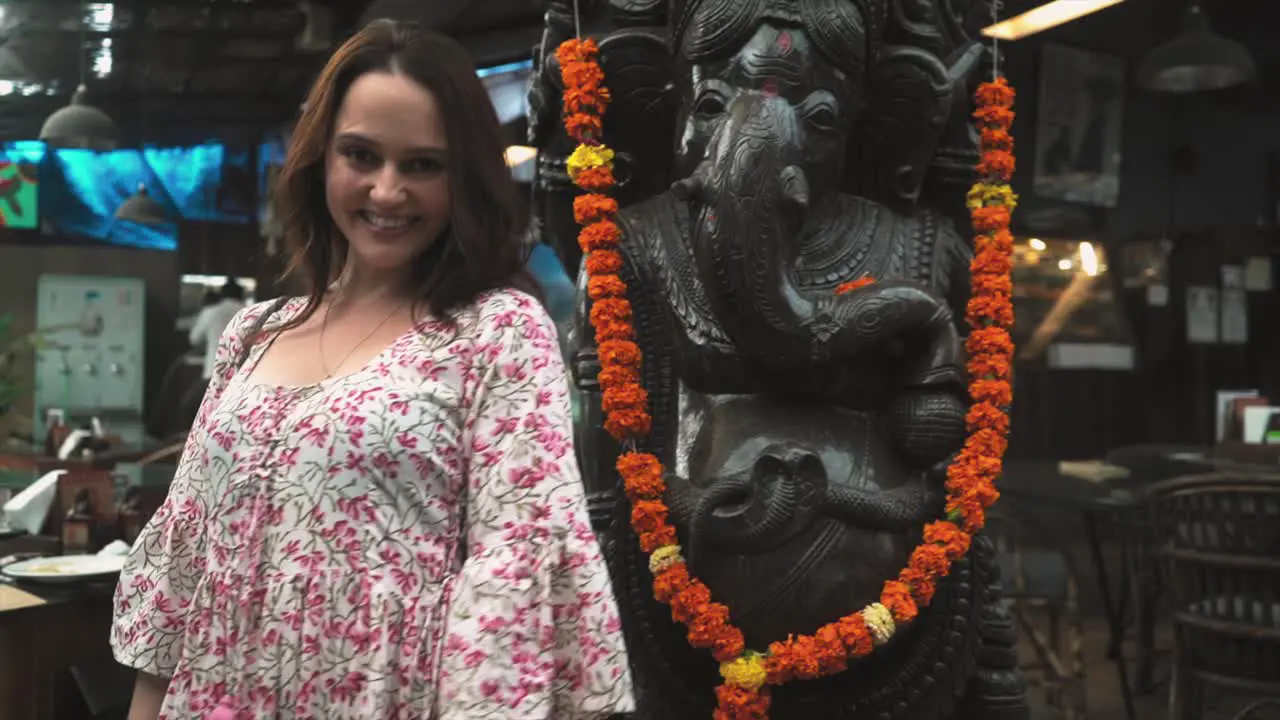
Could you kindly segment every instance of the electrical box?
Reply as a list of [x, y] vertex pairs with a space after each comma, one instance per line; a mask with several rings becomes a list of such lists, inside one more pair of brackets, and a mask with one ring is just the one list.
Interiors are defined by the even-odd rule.
[[145, 284], [140, 278], [95, 276], [42, 275], [38, 281], [37, 328], [44, 333], [48, 346], [39, 351], [36, 365], [34, 399], [37, 438], [43, 436], [46, 411], [53, 408], [66, 409], [68, 417], [89, 416], [142, 417], [144, 388], [145, 310]]

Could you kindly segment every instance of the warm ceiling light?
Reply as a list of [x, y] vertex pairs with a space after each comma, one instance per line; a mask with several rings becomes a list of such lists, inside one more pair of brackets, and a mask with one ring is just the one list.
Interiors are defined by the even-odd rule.
[[522, 165], [536, 157], [538, 151], [535, 147], [520, 145], [513, 145], [507, 147], [504, 153], [507, 167], [516, 167]]
[[983, 35], [997, 40], [1014, 41], [1046, 30], [1120, 3], [1125, 0], [1053, 0], [1053, 1], [1009, 19], [989, 26], [982, 30]]

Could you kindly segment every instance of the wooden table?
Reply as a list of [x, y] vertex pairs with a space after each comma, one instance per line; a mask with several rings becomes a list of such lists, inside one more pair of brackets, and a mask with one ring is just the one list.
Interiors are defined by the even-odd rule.
[[72, 589], [54, 593], [0, 584], [0, 718], [7, 720], [58, 720], [60, 702], [64, 701], [66, 676], [65, 671], [76, 665], [98, 662], [110, 659], [109, 633], [112, 615], [110, 587], [98, 586]]

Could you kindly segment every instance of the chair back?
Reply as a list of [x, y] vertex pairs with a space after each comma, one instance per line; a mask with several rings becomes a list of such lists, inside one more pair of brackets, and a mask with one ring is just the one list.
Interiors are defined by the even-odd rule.
[[1155, 543], [1166, 570], [1178, 652], [1190, 673], [1212, 683], [1265, 694], [1280, 692], [1280, 474], [1251, 474], [1232, 472], [1218, 472], [1172, 479], [1152, 487], [1149, 494]]

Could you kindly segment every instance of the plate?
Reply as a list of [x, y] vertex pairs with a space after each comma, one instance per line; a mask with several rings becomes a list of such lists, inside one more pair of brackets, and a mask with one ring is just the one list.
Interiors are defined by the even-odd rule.
[[74, 555], [38, 558], [17, 562], [3, 568], [0, 572], [15, 579], [38, 582], [66, 583], [120, 573], [126, 558], [119, 556]]

